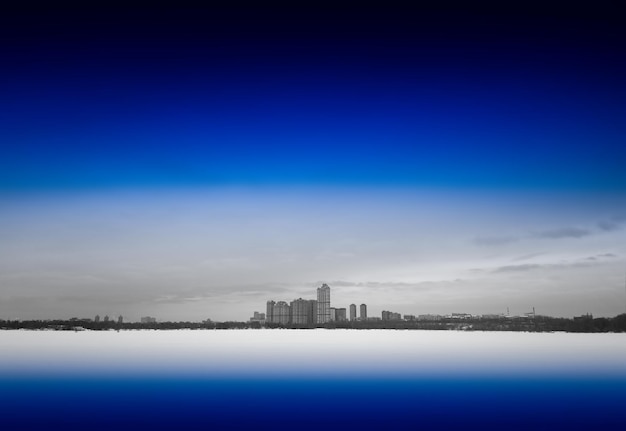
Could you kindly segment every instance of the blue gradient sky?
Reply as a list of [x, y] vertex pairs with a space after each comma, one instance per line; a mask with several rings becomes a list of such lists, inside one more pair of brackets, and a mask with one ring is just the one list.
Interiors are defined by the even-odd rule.
[[161, 8], [50, 5], [45, 7], [5, 6], [0, 14], [0, 112], [0, 256], [4, 257], [0, 286], [0, 317], [69, 317], [75, 314], [153, 314], [165, 318], [244, 319], [269, 298], [290, 300], [301, 295], [310, 296], [318, 281], [330, 282], [340, 306], [363, 301], [404, 312], [503, 312], [506, 306], [524, 312], [535, 306], [549, 314], [569, 315], [587, 312], [612, 316], [623, 311], [626, 130], [625, 32], [618, 13], [607, 6], [559, 8], [525, 2], [515, 5], [433, 6], [408, 10], [406, 6], [348, 5], [313, 3]]

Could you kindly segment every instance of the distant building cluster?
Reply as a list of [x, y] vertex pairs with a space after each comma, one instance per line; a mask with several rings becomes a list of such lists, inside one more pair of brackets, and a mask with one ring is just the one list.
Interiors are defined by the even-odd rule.
[[368, 316], [367, 304], [350, 304], [348, 309], [331, 306], [330, 293], [331, 289], [327, 284], [323, 284], [317, 291], [316, 299], [309, 299], [297, 298], [290, 302], [270, 300], [266, 302], [266, 313], [255, 311], [249, 322], [257, 322], [262, 325], [267, 324], [310, 326], [322, 325], [331, 322], [358, 322], [397, 321], [439, 321], [445, 316], [433, 315], [403, 315], [399, 313], [385, 310], [380, 317]]
[[[115, 321], [115, 319], [113, 318], [111, 318], [107, 315], [106, 314], [102, 320], [102, 322], [107, 323], [111, 322], [111, 323]], [[101, 320], [100, 316], [98, 315], [96, 315], [93, 320], [95, 323], [99, 323]], [[123, 322], [123, 316], [119, 315], [117, 319], [117, 323], [122, 324]]]
[[264, 324], [266, 319], [265, 314], [265, 313], [254, 312], [253, 316], [248, 320], [251, 322], [257, 322], [261, 324]]
[[[448, 320], [494, 319], [515, 318], [518, 316], [510, 316], [507, 309], [507, 314], [496, 314], [474, 315], [467, 313], [452, 313], [447, 315], [427, 314], [413, 315], [384, 310], [379, 317], [368, 316], [367, 304], [350, 304], [348, 309], [331, 306], [331, 289], [327, 284], [323, 284], [317, 291], [316, 299], [309, 299], [297, 298], [290, 302], [270, 300], [266, 302], [266, 313], [255, 311], [249, 322], [263, 325], [267, 324], [305, 326], [314, 326], [323, 325], [330, 322], [416, 322], [438, 322]], [[522, 316], [532, 318], [536, 317], [534, 307], [533, 311]]]
[[[115, 317], [111, 317], [106, 315], [102, 318], [98, 315], [96, 315], [93, 320], [94, 323], [112, 323], [116, 322], [118, 324], [124, 324], [124, 319], [122, 315]], [[150, 324], [157, 323], [157, 318], [149, 316], [145, 316], [140, 318], [140, 322], [143, 324]]]
[[402, 317], [400, 313], [393, 312], [389, 311], [382, 311], [382, 320], [385, 321], [395, 321], [402, 320]]
[[349, 316], [346, 308], [331, 307], [331, 302], [330, 287], [325, 283], [321, 287], [317, 288], [317, 294], [316, 299], [309, 299], [297, 298], [290, 302], [269, 300], [266, 304], [266, 313], [255, 312], [249, 322], [258, 322], [262, 324], [266, 323], [284, 325], [297, 325], [308, 326], [321, 325], [331, 322], [340, 322], [364, 320], [368, 320], [366, 304], [360, 304], [360, 316], [357, 318], [357, 308], [356, 304], [351, 304], [349, 308]]

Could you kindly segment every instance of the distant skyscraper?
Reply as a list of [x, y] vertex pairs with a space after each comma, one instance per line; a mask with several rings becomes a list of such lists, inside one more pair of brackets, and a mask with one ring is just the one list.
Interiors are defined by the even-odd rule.
[[317, 325], [317, 300], [309, 300], [309, 304], [311, 317], [311, 324], [315, 325], [316, 323]]
[[288, 325], [290, 322], [290, 305], [283, 301], [278, 301], [274, 306], [273, 323], [276, 323], [284, 325]]
[[323, 284], [320, 288], [317, 289], [317, 324], [323, 324], [328, 322], [331, 320], [330, 311], [330, 288], [327, 284]]
[[291, 302], [290, 306], [291, 308], [291, 323], [298, 325], [313, 325], [315, 322], [315, 317], [316, 309], [315, 305], [316, 301], [312, 300], [307, 300], [300, 298]]
[[364, 321], [367, 320], [367, 308], [366, 304], [361, 304], [360, 307], [360, 320]]
[[95, 324], [96, 323], [100, 322], [100, 316], [98, 315], [96, 315], [94, 319]]
[[109, 316], [107, 315], [105, 315], [103, 321], [103, 322], [107, 323], [105, 322], [109, 322]]
[[350, 307], [350, 321], [356, 321], [357, 317], [357, 308], [355, 304], [351, 304]]
[[290, 303], [291, 311], [291, 323], [298, 325], [302, 325], [306, 324], [307, 318], [307, 313], [309, 310], [309, 306], [308, 301], [301, 298], [297, 298], [299, 299], [294, 300]]
[[267, 301], [266, 312], [266, 322], [272, 323], [276, 323], [274, 321], [274, 311], [275, 301], [271, 300]]
[[123, 316], [120, 315], [118, 318], [118, 324], [122, 324], [123, 322]]
[[336, 319], [336, 309], [333, 307], [331, 307], [330, 310], [330, 321], [335, 321]]

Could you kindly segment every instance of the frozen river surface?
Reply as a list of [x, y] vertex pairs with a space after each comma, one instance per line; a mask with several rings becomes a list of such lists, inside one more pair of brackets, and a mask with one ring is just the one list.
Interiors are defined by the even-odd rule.
[[626, 334], [582, 334], [560, 333], [354, 330], [182, 330], [178, 331], [0, 331], [0, 371], [30, 375], [36, 374], [93, 373], [146, 375], [247, 376], [273, 377], [301, 375], [306, 376], [424, 376], [548, 374], [553, 375], [626, 375]]
[[180, 331], [61, 332], [39, 331], [0, 331], [0, 430], [222, 430], [333, 429], [358, 430], [417, 429], [622, 430], [626, 427], [626, 334], [589, 334], [439, 331], [258, 330]]

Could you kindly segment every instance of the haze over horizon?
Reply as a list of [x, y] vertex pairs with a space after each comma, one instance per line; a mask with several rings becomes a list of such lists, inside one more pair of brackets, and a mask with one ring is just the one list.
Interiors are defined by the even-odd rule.
[[406, 314], [501, 313], [522, 314], [536, 308], [538, 314], [613, 316], [626, 311], [626, 102], [626, 30], [613, 6], [538, 7], [531, 2], [503, 5], [430, 6], [410, 10], [400, 5], [335, 5], [319, 3], [159, 8], [47, 5], [34, 10], [19, 5], [3, 6], [0, 15], [1, 97], [0, 106], [0, 319], [59, 318], [122, 315], [131, 321], [148, 314], [162, 320], [246, 320], [269, 299], [313, 298], [320, 283], [330, 284], [332, 306], [366, 303], [372, 316], [386, 309]]

